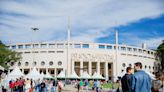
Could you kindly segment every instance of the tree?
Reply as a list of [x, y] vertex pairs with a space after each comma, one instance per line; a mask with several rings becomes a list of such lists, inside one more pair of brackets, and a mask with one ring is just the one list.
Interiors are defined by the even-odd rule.
[[7, 63], [16, 62], [21, 59], [21, 57], [20, 53], [10, 50], [7, 48], [6, 48], [5, 44], [2, 43], [2, 41], [0, 41], [0, 65], [6, 69], [8, 69], [10, 66], [11, 65]]
[[164, 39], [161, 44], [158, 46], [157, 50], [157, 54], [161, 63], [162, 70], [164, 70]]

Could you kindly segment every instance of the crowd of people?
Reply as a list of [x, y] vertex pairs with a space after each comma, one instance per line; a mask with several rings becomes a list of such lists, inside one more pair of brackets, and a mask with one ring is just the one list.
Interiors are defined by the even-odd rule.
[[134, 74], [132, 74], [132, 69], [131, 67], [127, 67], [127, 70], [126, 68], [127, 73], [121, 78], [121, 82], [122, 90], [124, 92], [164, 92], [163, 85], [163, 81], [164, 77], [162, 73], [158, 73], [156, 74], [156, 78], [157, 79], [153, 80], [152, 79], [146, 72], [142, 70], [142, 63], [138, 62], [136, 64], [135, 62], [134, 69]]
[[[131, 67], [127, 67], [126, 72], [126, 73], [122, 78], [118, 79], [117, 83], [119, 84], [118, 88], [117, 88], [116, 92], [164, 92], [163, 85], [164, 83], [163, 78], [164, 80], [164, 75], [161, 73], [160, 72], [156, 73], [156, 79], [152, 79], [146, 72], [142, 70], [142, 64], [139, 62], [138, 62], [134, 64], [134, 72], [133, 74], [133, 70]], [[63, 80], [58, 80], [42, 79], [34, 80], [26, 78], [26, 79], [22, 77], [20, 78], [15, 80], [3, 81], [0, 82], [0, 88], [1, 86], [0, 92], [62, 92], [63, 86], [64, 88], [64, 83], [67, 83], [67, 81]], [[80, 80], [68, 81], [68, 83], [76, 85], [77, 89], [78, 92], [83, 92], [84, 89], [86, 92], [90, 92], [89, 90], [89, 86], [92, 90], [96, 92], [100, 92], [100, 89], [102, 85], [104, 82], [103, 82], [99, 80], [89, 81], [86, 79], [82, 80], [82, 79]], [[89, 85], [93, 83], [92, 87]]]
[[2, 90], [1, 88], [0, 92], [61, 92], [61, 91], [63, 87], [63, 82], [60, 80], [56, 81], [58, 80], [49, 80], [45, 79], [41, 80], [40, 79], [36, 80], [28, 79], [29, 78], [25, 79], [21, 78], [20, 79], [12, 80], [9, 81], [7, 86], [6, 84], [1, 82]]

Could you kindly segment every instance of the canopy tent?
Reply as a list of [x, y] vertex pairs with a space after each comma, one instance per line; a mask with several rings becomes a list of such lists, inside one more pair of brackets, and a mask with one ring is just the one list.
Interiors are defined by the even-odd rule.
[[48, 71], [44, 77], [45, 78], [53, 78], [49, 73]]
[[88, 71], [84, 71], [81, 76], [80, 78], [85, 79], [90, 79], [92, 77], [86, 72]]
[[121, 72], [118, 76], [119, 77], [123, 78], [122, 77], [126, 74], [126, 71], [125, 70]]
[[35, 67], [31, 70], [33, 71], [29, 71], [31, 72], [24, 77], [35, 80], [39, 79], [43, 79], [42, 75], [37, 71]]
[[102, 77], [103, 76], [95, 72], [92, 77], [92, 79], [106, 79]]
[[57, 77], [58, 78], [66, 78], [65, 73], [64, 71], [61, 71]]
[[45, 77], [45, 75], [42, 71], [41, 73], [41, 76], [44, 77]]
[[16, 80], [14, 79], [19, 78], [25, 75], [20, 71], [21, 70], [17, 67], [16, 66], [12, 72], [8, 74], [7, 79], [9, 80], [11, 79]]
[[155, 80], [155, 75], [154, 75], [150, 72], [147, 70], [145, 70], [145, 74], [146, 73], [150, 76], [152, 80]]
[[69, 77], [69, 78], [74, 79], [78, 79], [80, 77], [76, 74], [75, 70]]

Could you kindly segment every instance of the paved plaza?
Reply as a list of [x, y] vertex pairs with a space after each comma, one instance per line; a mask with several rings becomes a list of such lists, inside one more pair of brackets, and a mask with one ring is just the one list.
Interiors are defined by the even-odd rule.
[[[77, 89], [78, 88], [76, 88], [72, 85], [67, 85], [64, 87], [62, 92], [78, 92]], [[112, 91], [112, 89], [101, 89], [100, 92], [117, 92], [114, 90]], [[89, 91], [88, 92], [95, 92], [97, 91], [95, 91], [90, 88], [89, 87]], [[87, 92], [86, 90], [81, 91], [83, 92]]]

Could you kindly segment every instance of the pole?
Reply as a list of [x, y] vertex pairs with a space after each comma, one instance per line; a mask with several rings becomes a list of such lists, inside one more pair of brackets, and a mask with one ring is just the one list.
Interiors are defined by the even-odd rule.
[[67, 36], [67, 70], [66, 77], [68, 77], [69, 69], [69, 59], [70, 61], [69, 56], [69, 52], [70, 48], [69, 50], [70, 46], [70, 17], [68, 15], [68, 23]]
[[[35, 53], [34, 42], [31, 41], [32, 48], [33, 60], [32, 59], [33, 63], [35, 59]], [[32, 27], [34, 28], [31, 28], [34, 33], [35, 34], [36, 31], [40, 29], [38, 28]], [[30, 68], [30, 70], [31, 70], [31, 69]], [[34, 35], [34, 36], [35, 36], [35, 35]]]
[[116, 60], [115, 58], [116, 62], [115, 60], [116, 64], [116, 76], [118, 76], [118, 67], [117, 69], [118, 65], [118, 31], [116, 29], [116, 50], [115, 55], [116, 53]]

